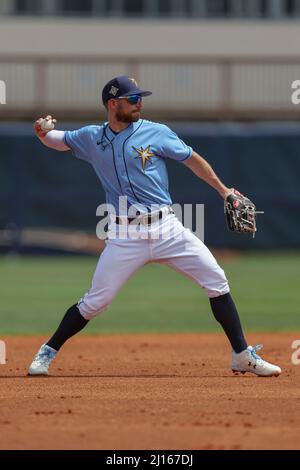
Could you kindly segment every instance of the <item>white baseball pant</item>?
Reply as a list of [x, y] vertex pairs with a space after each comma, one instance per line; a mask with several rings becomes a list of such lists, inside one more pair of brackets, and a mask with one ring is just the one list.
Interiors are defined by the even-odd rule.
[[168, 214], [160, 220], [150, 225], [139, 225], [139, 232], [134, 226], [130, 235], [130, 227], [123, 225], [116, 225], [113, 221], [110, 225], [106, 246], [99, 259], [92, 281], [91, 289], [78, 301], [78, 307], [82, 316], [89, 321], [107, 308], [127, 280], [141, 267], [152, 262], [165, 264], [191, 279], [204, 289], [207, 295], [211, 298], [223, 295], [229, 292], [228, 282], [224, 273], [207, 247], [190, 230], [185, 228], [174, 214]]

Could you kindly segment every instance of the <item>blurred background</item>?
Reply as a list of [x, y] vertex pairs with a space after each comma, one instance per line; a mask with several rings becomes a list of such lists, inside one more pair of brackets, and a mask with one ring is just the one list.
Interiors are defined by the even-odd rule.
[[[58, 118], [58, 129], [72, 129], [106, 120], [100, 98], [102, 87], [112, 77], [123, 74], [134, 76], [143, 88], [153, 90], [153, 96], [144, 100], [144, 117], [166, 123], [188, 144], [205, 157], [227, 185], [235, 187], [253, 199], [258, 209], [266, 211], [258, 220], [259, 231], [255, 239], [230, 233], [226, 230], [222, 202], [217, 194], [182, 165], [169, 162], [170, 188], [174, 203], [205, 203], [205, 242], [224, 262], [245, 312], [249, 314], [249, 326], [256, 328], [292, 328], [297, 322], [298, 304], [296, 292], [299, 277], [300, 221], [300, 124], [300, 104], [292, 104], [293, 82], [300, 79], [300, 0], [0, 0], [0, 78], [6, 85], [6, 104], [0, 104], [0, 253], [0, 270], [3, 295], [8, 301], [3, 313], [10, 326], [6, 331], [15, 331], [21, 304], [29, 306], [35, 322], [42, 298], [52, 298], [46, 309], [51, 316], [53, 310], [61, 312], [61, 304], [80, 296], [88, 287], [97, 257], [103, 246], [94, 233], [97, 225], [96, 207], [105, 200], [102, 189], [90, 166], [77, 160], [69, 153], [59, 153], [43, 147], [33, 133], [33, 121], [49, 113]], [[150, 307], [144, 305], [145, 287], [159, 279], [157, 267], [148, 267], [117, 302], [116, 311], [125, 304], [130, 316], [131, 292], [141, 292], [141, 310]], [[188, 288], [174, 273], [167, 279], [163, 270], [164, 281], [169, 283], [169, 297], [174, 295], [174, 283], [182, 282], [183, 290]], [[194, 313], [199, 291], [192, 285], [190, 296], [196, 302], [184, 303], [184, 308]], [[199, 325], [196, 314], [195, 323], [178, 320], [177, 329], [192, 329]], [[256, 301], [249, 301], [249, 287], [255, 276]], [[12, 307], [11, 298], [15, 296], [17, 285], [19, 304]], [[161, 318], [158, 314], [149, 326], [155, 329]], [[57, 254], [81, 255], [81, 259], [70, 257], [57, 258]], [[178, 313], [182, 307], [183, 298], [178, 292]], [[262, 313], [262, 304], [270, 315], [266, 321]], [[45, 332], [48, 323], [46, 319], [38, 328]], [[120, 329], [123, 320], [116, 314], [116, 323]], [[60, 291], [53, 278], [65, 287]], [[28, 322], [21, 327], [26, 330]]]

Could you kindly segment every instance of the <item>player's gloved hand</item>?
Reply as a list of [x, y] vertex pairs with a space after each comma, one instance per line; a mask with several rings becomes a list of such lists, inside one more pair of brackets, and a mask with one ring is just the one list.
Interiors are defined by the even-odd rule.
[[51, 117], [53, 116], [49, 115], [45, 117], [47, 118], [39, 118], [39, 119], [35, 121], [34, 127], [36, 135], [41, 138], [45, 137], [49, 131], [53, 130], [57, 121], [57, 120], [53, 118]]
[[256, 211], [256, 207], [252, 201], [248, 198], [236, 190], [234, 188], [231, 193], [227, 196], [224, 202], [224, 210], [228, 229], [234, 232], [243, 233], [252, 233], [254, 237], [257, 230], [256, 223], [256, 214], [263, 212]]

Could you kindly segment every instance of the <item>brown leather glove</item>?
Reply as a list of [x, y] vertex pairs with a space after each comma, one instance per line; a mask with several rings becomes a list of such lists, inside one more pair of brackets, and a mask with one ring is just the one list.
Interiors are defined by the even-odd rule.
[[226, 218], [227, 226], [229, 230], [234, 232], [241, 233], [253, 233], [253, 239], [257, 230], [256, 223], [256, 214], [264, 212], [256, 212], [256, 207], [250, 199], [246, 197], [236, 190], [233, 190], [227, 197], [224, 202], [224, 211]]

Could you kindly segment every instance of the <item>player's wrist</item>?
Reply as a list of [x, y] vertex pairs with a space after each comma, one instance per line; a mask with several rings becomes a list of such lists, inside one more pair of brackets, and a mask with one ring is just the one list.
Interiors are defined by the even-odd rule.
[[220, 192], [220, 194], [225, 201], [227, 198], [234, 190], [233, 188], [223, 187]]

